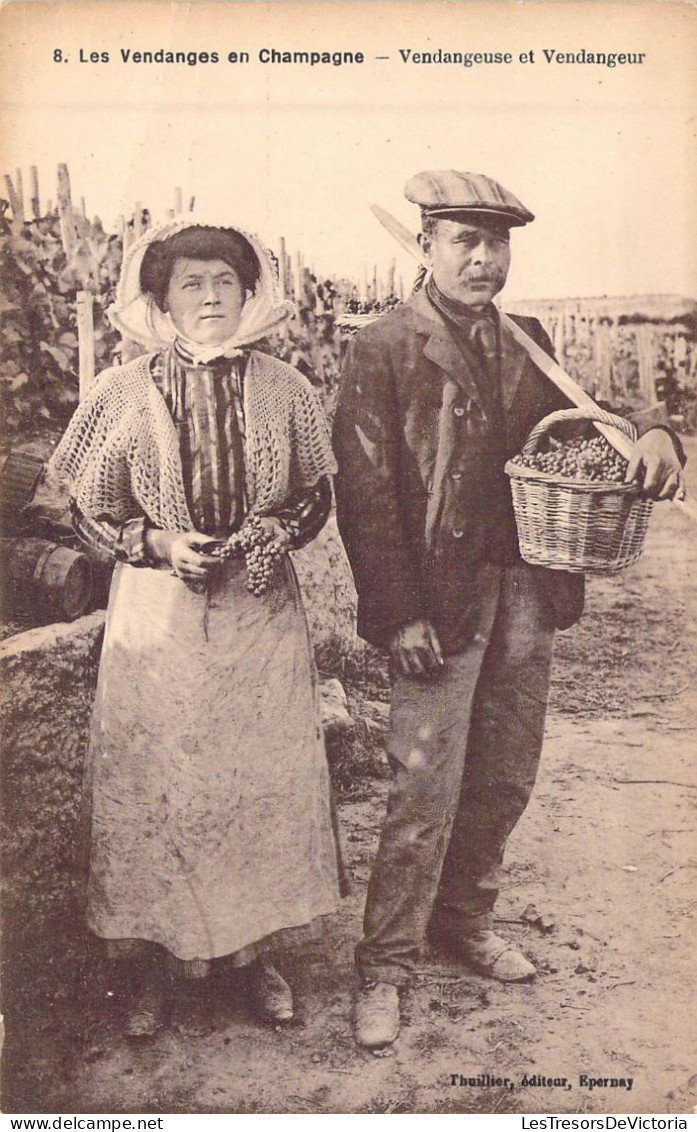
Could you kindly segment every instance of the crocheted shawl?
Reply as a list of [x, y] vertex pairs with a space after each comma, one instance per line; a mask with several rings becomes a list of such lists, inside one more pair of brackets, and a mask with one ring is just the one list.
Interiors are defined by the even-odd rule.
[[[105, 370], [94, 381], [79, 406], [49, 464], [49, 471], [68, 481], [72, 497], [86, 516], [108, 515], [122, 523], [144, 512], [157, 527], [182, 531], [194, 529], [185, 495], [177, 433], [163, 397], [150, 375], [151, 352], [127, 364]], [[313, 486], [322, 476], [337, 472], [323, 410], [309, 382], [292, 367], [264, 353], [251, 350], [245, 374], [244, 409], [246, 422], [245, 455], [250, 507], [257, 514], [271, 514], [296, 493]]]

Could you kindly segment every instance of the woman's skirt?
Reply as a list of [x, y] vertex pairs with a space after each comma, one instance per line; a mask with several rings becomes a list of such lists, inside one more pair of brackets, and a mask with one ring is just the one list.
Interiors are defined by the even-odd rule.
[[206, 595], [198, 595], [166, 570], [117, 565], [112, 584], [91, 735], [85, 793], [89, 839], [87, 922], [102, 939], [140, 939], [159, 944], [181, 959], [210, 959], [235, 953], [279, 931], [303, 925], [334, 910], [338, 902], [338, 851], [334, 835], [316, 677], [302, 601], [290, 561], [277, 566], [271, 588], [260, 598], [247, 593], [243, 566], [234, 560], [219, 567]]

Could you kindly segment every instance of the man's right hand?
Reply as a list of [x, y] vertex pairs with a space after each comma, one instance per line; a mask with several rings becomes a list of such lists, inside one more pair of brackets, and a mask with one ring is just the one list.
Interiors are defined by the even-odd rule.
[[390, 651], [393, 661], [404, 675], [423, 678], [436, 676], [442, 672], [444, 664], [441, 646], [435, 630], [428, 620], [418, 620], [404, 626], [395, 634], [390, 643]]

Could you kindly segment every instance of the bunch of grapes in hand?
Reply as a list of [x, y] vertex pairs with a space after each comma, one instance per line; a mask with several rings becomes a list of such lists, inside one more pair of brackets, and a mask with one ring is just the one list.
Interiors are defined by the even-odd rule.
[[261, 596], [267, 591], [276, 565], [283, 552], [281, 545], [277, 542], [273, 531], [264, 527], [258, 516], [251, 515], [245, 522], [241, 529], [230, 536], [227, 542], [215, 548], [211, 553], [222, 560], [232, 557], [245, 556], [248, 591], [256, 596]]

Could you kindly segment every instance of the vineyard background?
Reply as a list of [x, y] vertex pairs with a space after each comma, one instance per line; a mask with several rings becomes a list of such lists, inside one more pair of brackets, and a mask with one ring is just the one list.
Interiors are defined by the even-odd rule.
[[[134, 344], [122, 342], [105, 315], [114, 295], [124, 251], [152, 220], [148, 209], [136, 201], [131, 217], [121, 218], [118, 232], [107, 232], [99, 217], [88, 218], [84, 199], [73, 205], [67, 165], [58, 168], [56, 198], [42, 206], [37, 169], [30, 169], [29, 208], [26, 204], [22, 171], [4, 177], [8, 196], [0, 201], [0, 393], [4, 450], [32, 436], [57, 437], [76, 406], [81, 386], [93, 373], [134, 354]], [[552, 337], [559, 361], [588, 391], [620, 411], [646, 409], [661, 403], [676, 425], [688, 432], [697, 428], [697, 301], [671, 294], [506, 302], [506, 310], [538, 316]], [[348, 331], [363, 319], [396, 305], [410, 288], [392, 266], [385, 277], [367, 268], [361, 281], [337, 275], [319, 279], [299, 252], [290, 253], [282, 236], [274, 248], [283, 292], [297, 303], [297, 315], [271, 345], [275, 353], [298, 367], [319, 387], [331, 416]], [[181, 190], [175, 189], [172, 215], [185, 207]]]

